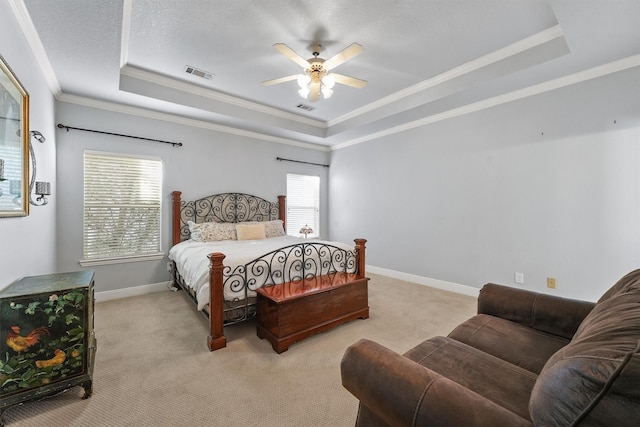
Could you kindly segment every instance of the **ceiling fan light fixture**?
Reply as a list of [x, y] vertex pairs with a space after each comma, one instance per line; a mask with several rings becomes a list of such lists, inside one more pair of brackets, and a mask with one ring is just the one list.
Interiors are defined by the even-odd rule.
[[323, 76], [321, 80], [324, 88], [331, 89], [335, 86], [336, 81], [332, 74], [325, 74], [327, 75]]
[[322, 93], [324, 99], [327, 99], [331, 97], [333, 93], [333, 88], [336, 82], [333, 76], [324, 74], [324, 70], [319, 71], [315, 70], [306, 75], [299, 76], [297, 80], [300, 87], [298, 93], [302, 98], [309, 99], [312, 91], [312, 85], [316, 85], [316, 95], [312, 95], [312, 101], [317, 101], [317, 94]]
[[363, 80], [339, 74], [329, 74], [329, 71], [356, 56], [360, 54], [363, 50], [362, 46], [357, 43], [353, 43], [349, 46], [327, 60], [319, 57], [322, 47], [319, 45], [312, 45], [313, 58], [305, 59], [299, 55], [283, 43], [277, 43], [272, 45], [281, 53], [304, 68], [304, 74], [291, 75], [261, 82], [263, 85], [267, 86], [296, 80], [299, 87], [298, 94], [303, 98], [308, 99], [313, 102], [318, 101], [320, 93], [326, 99], [331, 97], [333, 93], [333, 87], [337, 83], [358, 88], [366, 86], [367, 82]]
[[301, 89], [307, 87], [311, 80], [310, 76], [306, 74], [302, 74], [297, 77], [297, 82], [299, 86]]
[[310, 91], [309, 87], [305, 87], [307, 86], [300, 88], [298, 91], [298, 93], [301, 97], [306, 99], [308, 96], [310, 92]]

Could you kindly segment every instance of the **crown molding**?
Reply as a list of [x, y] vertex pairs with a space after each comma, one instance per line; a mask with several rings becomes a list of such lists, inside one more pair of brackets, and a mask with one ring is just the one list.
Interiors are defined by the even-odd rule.
[[568, 75], [483, 100], [409, 122], [361, 137], [352, 139], [343, 143], [332, 145], [331, 149], [336, 150], [355, 145], [437, 122], [475, 112], [503, 104], [565, 87], [640, 66], [640, 54], [625, 58]]
[[322, 129], [326, 129], [327, 125], [324, 121], [317, 120], [304, 117], [275, 108], [219, 92], [212, 89], [160, 75], [128, 65], [126, 65], [120, 69], [120, 74], [126, 76], [194, 95], [203, 97], [227, 104], [237, 106], [249, 110], [277, 117]]
[[398, 101], [420, 92], [427, 90], [462, 76], [479, 70], [490, 65], [522, 53], [526, 51], [550, 42], [555, 39], [565, 37], [559, 24], [483, 56], [456, 67], [452, 69], [387, 96], [330, 121], [327, 123], [329, 127], [357, 117]]
[[62, 92], [60, 85], [56, 77], [41, 40], [39, 37], [24, 3], [23, 0], [9, 0], [9, 4], [38, 64], [49, 87], [54, 96], [58, 97]]
[[201, 120], [185, 118], [171, 114], [159, 112], [138, 107], [134, 107], [116, 103], [88, 98], [80, 96], [67, 94], [62, 94], [56, 98], [58, 101], [88, 107], [130, 115], [169, 122], [182, 125], [210, 130], [260, 140], [326, 152], [330, 151], [329, 147], [266, 134], [218, 124]]
[[72, 95], [62, 94], [56, 97], [58, 101], [153, 119], [189, 126], [212, 130], [224, 133], [266, 141], [326, 152], [341, 149], [444, 120], [457, 117], [528, 97], [540, 94], [640, 66], [640, 55], [634, 55], [619, 60], [521, 89], [493, 97], [409, 122], [331, 146], [324, 146], [237, 128], [194, 119], [190, 119], [160, 112]]
[[323, 121], [309, 118], [237, 97], [222, 93], [209, 88], [161, 75], [138, 68], [128, 64], [128, 57], [130, 38], [132, 15], [132, 8], [133, 0], [124, 0], [122, 26], [121, 47], [120, 74], [126, 76], [194, 95], [203, 97], [249, 110], [265, 114], [322, 129], [327, 129], [327, 123]]
[[128, 49], [130, 37], [131, 20], [132, 8], [133, 0], [124, 0], [123, 5], [122, 31], [121, 38], [121, 49], [120, 68], [124, 67], [128, 61]]

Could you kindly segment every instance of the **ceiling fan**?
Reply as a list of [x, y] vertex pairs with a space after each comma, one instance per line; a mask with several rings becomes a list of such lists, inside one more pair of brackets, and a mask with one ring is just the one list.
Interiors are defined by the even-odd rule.
[[330, 72], [333, 69], [363, 52], [363, 47], [357, 43], [352, 44], [327, 60], [319, 57], [322, 47], [319, 43], [311, 46], [313, 57], [307, 60], [299, 55], [283, 43], [277, 43], [272, 45], [280, 52], [299, 65], [303, 67], [304, 74], [297, 74], [265, 81], [261, 83], [266, 86], [297, 80], [298, 84], [300, 88], [298, 92], [303, 98], [307, 98], [311, 101], [317, 101], [321, 92], [325, 98], [329, 98], [333, 92], [333, 86], [337, 83], [357, 88], [361, 88], [367, 85], [367, 81], [352, 77]]

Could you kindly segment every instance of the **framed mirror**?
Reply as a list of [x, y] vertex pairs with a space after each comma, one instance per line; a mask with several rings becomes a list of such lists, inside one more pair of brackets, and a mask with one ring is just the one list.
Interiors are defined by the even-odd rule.
[[0, 54], [0, 217], [25, 216], [29, 214], [29, 184], [28, 180], [29, 156], [29, 95], [2, 56]]

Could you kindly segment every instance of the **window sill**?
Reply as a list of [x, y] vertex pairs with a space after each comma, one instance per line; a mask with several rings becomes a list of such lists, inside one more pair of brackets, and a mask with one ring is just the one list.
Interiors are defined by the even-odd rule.
[[88, 267], [95, 266], [116, 264], [148, 261], [159, 260], [164, 259], [166, 255], [163, 253], [157, 253], [155, 254], [150, 254], [144, 255], [119, 257], [107, 258], [84, 260], [80, 260], [79, 263], [82, 267]]

